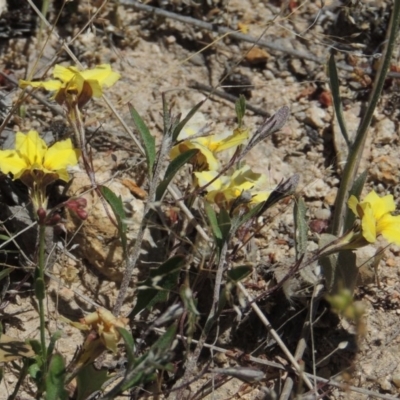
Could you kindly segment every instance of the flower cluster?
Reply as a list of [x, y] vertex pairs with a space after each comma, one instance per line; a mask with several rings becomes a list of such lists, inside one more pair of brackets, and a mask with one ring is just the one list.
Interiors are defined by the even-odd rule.
[[[11, 174], [13, 179], [19, 179], [28, 187], [31, 199], [39, 218], [39, 222], [43, 223], [46, 219], [47, 196], [46, 191], [47, 186], [58, 179], [69, 182], [68, 167], [77, 165], [81, 155], [85, 154], [84, 141], [79, 135], [75, 135], [81, 149], [74, 148], [71, 139], [59, 141], [48, 147], [37, 131], [32, 130], [25, 134], [17, 131], [15, 141], [15, 150], [0, 150], [0, 171], [5, 174]], [[72, 66], [68, 67], [56, 65], [53, 71], [54, 80], [40, 82], [20, 80], [19, 84], [22, 89], [28, 86], [45, 89], [54, 92], [53, 99], [61, 105], [65, 106], [69, 120], [73, 124], [74, 132], [81, 132], [84, 136], [84, 129], [81, 125], [80, 109], [93, 97], [101, 97], [103, 93], [103, 88], [111, 86], [120, 78], [119, 74], [111, 70], [110, 65], [104, 64], [88, 70], [81, 71]], [[83, 204], [79, 203], [79, 199], [69, 204], [83, 220], [87, 215]]]
[[197, 149], [198, 153], [193, 158], [191, 162], [194, 170], [194, 182], [196, 186], [205, 188], [207, 201], [217, 204], [220, 208], [231, 209], [233, 205], [244, 204], [254, 205], [267, 200], [270, 191], [258, 191], [265, 182], [265, 176], [255, 173], [247, 166], [243, 166], [229, 174], [221, 174], [221, 164], [217, 157], [219, 153], [228, 150], [235, 150], [249, 139], [249, 130], [242, 127], [238, 127], [228, 134], [210, 134], [204, 133], [205, 120], [200, 113], [196, 121], [183, 129], [178, 138], [178, 144], [172, 148], [170, 155], [172, 159], [185, 152], [191, 149]]

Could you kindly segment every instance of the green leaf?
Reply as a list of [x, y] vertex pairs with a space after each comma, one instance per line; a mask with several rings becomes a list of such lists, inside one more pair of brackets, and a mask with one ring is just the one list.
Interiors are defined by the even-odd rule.
[[172, 139], [172, 143], [175, 143], [180, 133], [184, 127], [203, 104], [206, 100], [206, 99], [200, 102], [193, 107], [184, 118], [175, 128], [173, 132]]
[[126, 231], [127, 233], [126, 215], [121, 197], [116, 195], [112, 190], [105, 186], [101, 186], [100, 190], [108, 204], [110, 205], [116, 218], [118, 226], [118, 230], [123, 250], [125, 255], [127, 254], [127, 240]]
[[247, 222], [251, 219], [259, 215], [265, 203], [265, 202], [258, 204], [252, 208], [246, 213], [242, 216], [236, 217], [233, 219], [232, 224], [235, 228], [231, 230], [234, 232], [241, 226]]
[[65, 388], [65, 372], [66, 374], [65, 366], [63, 358], [60, 354], [54, 354], [51, 359], [48, 372], [46, 376], [46, 391], [45, 400], [63, 400], [68, 398], [68, 394]]
[[172, 324], [167, 330], [151, 347], [151, 350], [155, 353], [163, 353], [170, 350], [172, 344], [175, 339], [176, 332], [177, 328], [176, 324]]
[[[322, 273], [325, 278], [325, 282], [328, 293], [333, 289], [334, 284], [337, 265], [338, 254], [336, 253], [329, 256], [323, 258], [319, 260], [322, 270]], [[319, 249], [323, 248], [333, 241], [337, 240], [337, 237], [333, 235], [324, 233], [320, 235], [319, 244]]]
[[129, 104], [129, 108], [135, 125], [141, 137], [144, 146], [148, 167], [148, 173], [151, 180], [153, 172], [153, 168], [155, 161], [156, 157], [156, 153], [155, 138], [151, 134], [147, 126], [142, 119], [132, 104]]
[[172, 160], [167, 169], [164, 178], [160, 183], [157, 188], [156, 193], [156, 201], [160, 201], [162, 198], [169, 184], [179, 170], [196, 155], [200, 151], [197, 149], [191, 149], [179, 155], [173, 160]]
[[336, 117], [344, 139], [349, 149], [351, 145], [343, 114], [342, 103], [340, 93], [340, 85], [334, 55], [332, 51], [329, 59], [328, 66], [328, 75], [332, 94], [334, 106]]
[[[349, 198], [352, 194], [353, 195], [358, 199], [360, 198], [363, 188], [365, 184], [368, 173], [366, 169], [362, 174], [361, 173], [354, 182], [352, 187], [349, 192]], [[344, 223], [344, 233], [352, 228], [356, 218], [355, 214], [349, 209], [347, 209], [347, 210]]]
[[223, 236], [218, 222], [216, 213], [212, 206], [207, 202], [205, 202], [205, 211], [207, 216], [214, 236], [217, 241], [218, 241], [222, 240]]
[[231, 219], [227, 210], [222, 208], [218, 214], [217, 218], [218, 220], [218, 224], [220, 231], [222, 235], [222, 242], [226, 242], [229, 240], [231, 231], [231, 227], [232, 223], [231, 224]]
[[[151, 347], [149, 351], [144, 355], [136, 365], [134, 374], [130, 374], [128, 370], [126, 376], [126, 380], [121, 385], [120, 393], [138, 385], [139, 381], [141, 384], [154, 380], [156, 371], [160, 369], [169, 370], [171, 369], [171, 365], [167, 363], [168, 355], [170, 353], [172, 345], [176, 336], [176, 324], [173, 324]], [[147, 366], [147, 368], [142, 368], [143, 372], [139, 373], [135, 372], [141, 370], [140, 365]], [[134, 375], [133, 376], [129, 378], [130, 375]]]
[[253, 269], [251, 266], [247, 265], [241, 265], [243, 266], [238, 266], [233, 268], [227, 272], [227, 275], [230, 280], [236, 283], [244, 279], [251, 274], [251, 273]]
[[129, 369], [134, 365], [135, 359], [134, 355], [135, 351], [135, 347], [134, 340], [131, 334], [125, 329], [121, 327], [117, 328], [123, 339], [125, 344], [126, 350], [126, 354], [128, 361], [127, 369]]
[[50, 342], [48, 346], [47, 354], [50, 355], [52, 355], [53, 351], [54, 351], [55, 345], [58, 339], [59, 340], [62, 336], [62, 331], [56, 331], [51, 337]]
[[91, 394], [101, 389], [103, 385], [110, 377], [107, 370], [103, 369], [97, 370], [92, 364], [88, 364], [80, 370], [76, 377], [77, 383], [77, 400], [84, 400], [88, 398]]
[[130, 315], [132, 317], [134, 316], [145, 308], [150, 309], [157, 303], [164, 302], [168, 299], [169, 293], [176, 285], [180, 271], [185, 264], [186, 258], [180, 254], [169, 259], [158, 268], [151, 271], [150, 276], [147, 280], [140, 284], [139, 284], [136, 304]]
[[338, 260], [337, 265], [334, 283], [333, 287], [330, 293], [337, 293], [343, 289], [349, 289], [352, 294], [356, 285], [359, 270], [356, 264], [356, 255], [353, 251], [349, 250], [344, 250], [339, 252]]
[[295, 232], [295, 242], [296, 256], [296, 260], [298, 260], [305, 254], [307, 249], [308, 235], [308, 226], [306, 218], [306, 213], [307, 209], [304, 200], [300, 197], [295, 201], [294, 210]]
[[37, 362], [33, 363], [29, 366], [28, 371], [29, 374], [32, 378], [34, 380], [37, 382], [39, 377], [41, 376], [41, 368]]
[[[342, 250], [338, 253], [335, 253], [319, 260], [325, 280], [328, 293], [332, 294], [336, 294], [342, 289], [349, 289], [352, 293], [356, 284], [358, 273], [358, 269], [356, 263], [356, 256], [352, 250]], [[323, 234], [320, 236], [319, 247], [320, 249], [326, 246], [333, 241], [337, 240], [336, 236], [329, 234]]]
[[238, 120], [238, 124], [239, 128], [242, 127], [243, 118], [245, 114], [246, 106], [246, 102], [245, 97], [241, 94], [235, 104], [235, 108], [236, 114]]
[[0, 272], [0, 281], [10, 274], [14, 269], [15, 268], [6, 268]]

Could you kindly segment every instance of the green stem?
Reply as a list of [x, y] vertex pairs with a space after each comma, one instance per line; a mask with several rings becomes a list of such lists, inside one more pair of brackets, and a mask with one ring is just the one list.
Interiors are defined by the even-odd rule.
[[334, 218], [332, 228], [332, 233], [337, 236], [342, 233], [347, 207], [347, 201], [348, 195], [358, 170], [366, 140], [369, 128], [373, 115], [374, 111], [379, 100], [390, 64], [395, 42], [400, 20], [400, 0], [395, 0], [388, 30], [387, 40], [387, 44], [379, 70], [375, 79], [368, 106], [363, 118], [359, 126], [354, 142], [349, 151], [347, 162], [345, 166], [339, 191], [336, 200]]
[[47, 349], [45, 337], [45, 309], [44, 305], [45, 295], [45, 282], [44, 278], [45, 258], [45, 231], [46, 227], [43, 225], [39, 225], [39, 255], [38, 272], [36, 280], [36, 295], [38, 299], [39, 307], [40, 329], [40, 338], [42, 351], [43, 367], [43, 375], [45, 375], [47, 370]]

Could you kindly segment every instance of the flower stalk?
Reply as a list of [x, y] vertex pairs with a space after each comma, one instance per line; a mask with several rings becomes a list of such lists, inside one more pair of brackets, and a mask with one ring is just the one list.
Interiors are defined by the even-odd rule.
[[388, 31], [386, 48], [376, 77], [368, 105], [363, 118], [357, 131], [354, 142], [350, 148], [348, 158], [344, 170], [338, 193], [336, 198], [334, 218], [332, 228], [332, 233], [339, 236], [342, 232], [347, 209], [347, 201], [351, 187], [353, 183], [359, 167], [369, 128], [373, 115], [381, 94], [386, 78], [387, 73], [389, 69], [400, 21], [400, 1], [394, 1], [392, 13]]

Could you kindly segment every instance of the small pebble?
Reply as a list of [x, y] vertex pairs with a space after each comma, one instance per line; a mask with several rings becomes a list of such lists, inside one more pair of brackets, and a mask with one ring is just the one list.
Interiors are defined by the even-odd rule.
[[400, 388], [400, 374], [395, 374], [397, 375], [393, 375], [392, 380], [394, 384], [395, 384], [397, 388]]
[[305, 122], [316, 128], [320, 128], [324, 127], [325, 123], [324, 120], [326, 116], [326, 111], [321, 108], [316, 106], [312, 106], [306, 110], [306, 120]]

